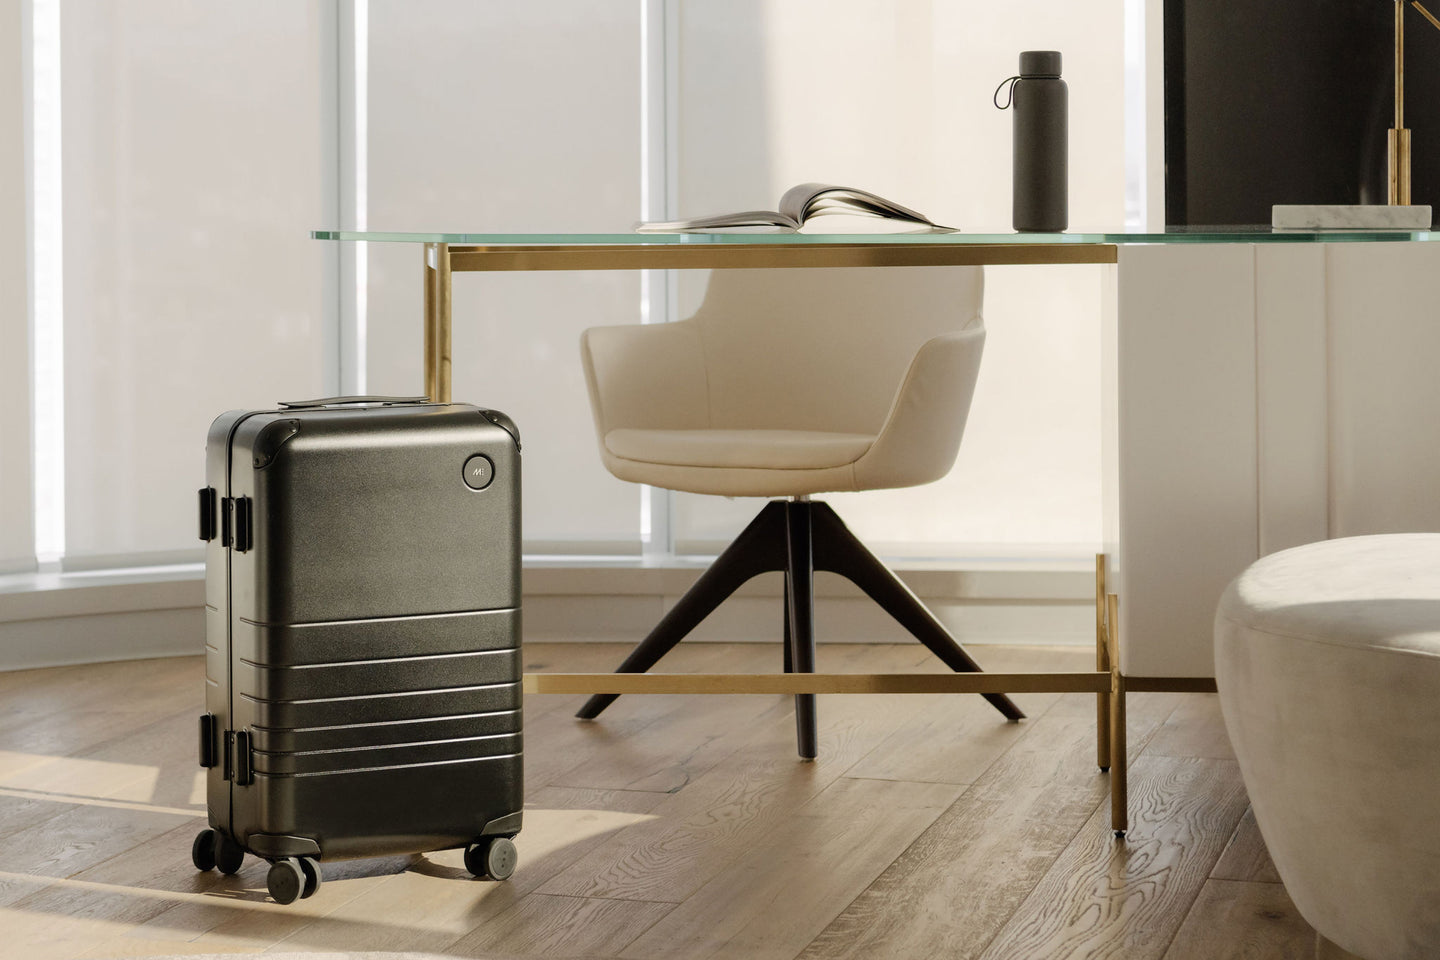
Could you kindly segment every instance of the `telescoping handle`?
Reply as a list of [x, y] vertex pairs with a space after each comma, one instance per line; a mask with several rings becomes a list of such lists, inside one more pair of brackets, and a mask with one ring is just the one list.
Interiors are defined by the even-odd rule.
[[346, 396], [296, 401], [281, 401], [278, 406], [283, 409], [298, 409], [321, 408], [336, 406], [369, 404], [376, 405], [393, 405], [424, 404], [432, 402], [426, 396], [404, 397], [366, 395], [362, 396]]

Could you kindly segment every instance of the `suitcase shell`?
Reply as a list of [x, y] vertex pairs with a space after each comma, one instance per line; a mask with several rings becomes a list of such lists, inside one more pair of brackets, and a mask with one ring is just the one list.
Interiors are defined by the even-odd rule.
[[232, 411], [214, 420], [207, 441], [207, 486], [200, 496], [201, 537], [206, 540], [206, 714], [201, 723], [201, 765], [207, 767], [208, 818], [212, 827], [258, 857], [335, 859], [411, 853], [465, 846], [488, 836], [514, 837], [521, 825], [522, 792], [519, 436], [508, 416], [469, 405], [408, 402], [357, 405], [317, 401], [273, 411]]

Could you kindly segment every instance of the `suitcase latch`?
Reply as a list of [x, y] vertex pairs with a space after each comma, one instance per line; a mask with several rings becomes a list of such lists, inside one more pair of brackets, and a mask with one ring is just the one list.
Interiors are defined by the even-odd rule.
[[230, 546], [237, 552], [246, 552], [253, 547], [254, 531], [253, 502], [250, 497], [225, 498], [222, 502], [221, 515], [221, 533], [222, 545]]
[[253, 747], [251, 733], [247, 730], [233, 732], [233, 746], [230, 751], [230, 755], [233, 761], [233, 774], [230, 779], [237, 785], [242, 786], [249, 785], [254, 782], [253, 759]]
[[253, 544], [253, 514], [252, 507], [253, 501], [248, 497], [235, 498], [234, 549], [238, 552], [247, 552]]

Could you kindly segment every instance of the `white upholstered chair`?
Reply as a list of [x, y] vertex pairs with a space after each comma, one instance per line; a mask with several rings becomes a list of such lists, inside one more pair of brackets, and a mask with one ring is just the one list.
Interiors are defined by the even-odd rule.
[[[619, 667], [619, 672], [645, 672], [742, 584], [762, 572], [782, 571], [786, 574], [785, 670], [814, 672], [812, 571], [830, 570], [854, 582], [955, 671], [980, 669], [916, 597], [854, 537], [827, 504], [810, 499], [815, 494], [912, 486], [937, 480], [948, 472], [957, 454], [979, 368], [985, 333], [981, 312], [984, 275], [979, 267], [899, 267], [882, 269], [716, 270], [696, 315], [678, 323], [591, 328], [582, 336], [582, 351], [601, 457], [610, 472], [621, 479], [694, 493], [773, 499]], [[802, 758], [816, 755], [814, 696], [796, 695], [797, 737]], [[577, 716], [592, 720], [617, 697], [608, 694], [591, 697]], [[993, 693], [986, 697], [1012, 721], [1023, 715], [1007, 697]]]

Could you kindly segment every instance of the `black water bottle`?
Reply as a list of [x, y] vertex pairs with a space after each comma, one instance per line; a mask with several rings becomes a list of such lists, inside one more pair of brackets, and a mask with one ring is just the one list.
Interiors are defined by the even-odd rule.
[[1068, 87], [1061, 77], [1061, 53], [1057, 51], [1025, 51], [1019, 56], [1019, 76], [1013, 79], [1013, 227], [1019, 232], [1062, 232], [1068, 227]]

